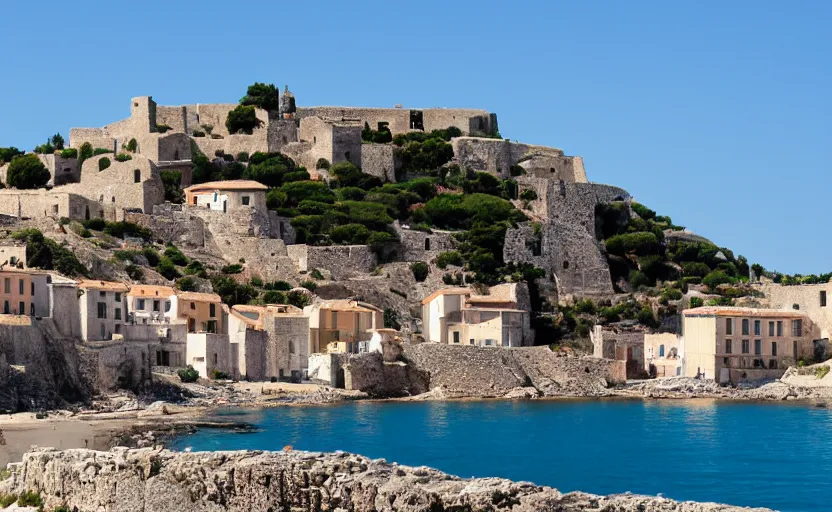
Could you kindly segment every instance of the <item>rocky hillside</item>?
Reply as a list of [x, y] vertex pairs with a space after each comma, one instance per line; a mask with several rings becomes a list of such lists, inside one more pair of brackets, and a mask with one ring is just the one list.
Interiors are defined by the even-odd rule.
[[321, 511], [325, 510], [426, 512], [453, 511], [538, 511], [565, 512], [591, 510], [626, 511], [730, 512], [751, 509], [707, 503], [677, 502], [659, 497], [624, 495], [600, 496], [577, 492], [564, 494], [555, 489], [496, 478], [460, 479], [429, 468], [401, 466], [346, 453], [326, 454], [290, 451], [281, 453], [249, 452], [180, 453], [148, 449], [116, 449], [110, 452], [44, 449], [27, 453], [10, 478], [0, 484], [0, 492], [15, 496], [29, 491], [32, 502], [39, 492], [47, 511], [59, 507], [80, 512], [106, 510], [110, 512], [151, 512], [242, 511], [261, 512], [283, 510]]

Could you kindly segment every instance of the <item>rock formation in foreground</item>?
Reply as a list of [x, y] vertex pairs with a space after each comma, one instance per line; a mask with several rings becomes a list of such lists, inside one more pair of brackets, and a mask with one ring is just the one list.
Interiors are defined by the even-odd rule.
[[40, 449], [25, 454], [22, 462], [14, 465], [13, 475], [0, 485], [0, 493], [40, 492], [47, 509], [63, 505], [80, 512], [134, 512], [249, 511], [254, 512], [348, 510], [352, 511], [463, 512], [502, 510], [519, 511], [635, 511], [724, 512], [746, 510], [763, 512], [769, 509], [752, 509], [707, 503], [679, 502], [657, 497], [626, 495], [599, 496], [577, 492], [564, 494], [552, 488], [494, 478], [460, 479], [429, 468], [401, 466], [346, 453], [325, 454], [306, 452], [259, 452], [255, 451], [180, 453], [163, 450], [118, 448], [110, 451]]

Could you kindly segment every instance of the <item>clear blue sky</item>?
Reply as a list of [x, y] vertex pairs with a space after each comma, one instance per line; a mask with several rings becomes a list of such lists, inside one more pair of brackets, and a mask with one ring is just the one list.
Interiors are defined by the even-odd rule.
[[831, 272], [829, 218], [832, 68], [832, 2], [706, 1], [439, 2], [223, 2], [166, 2], [6, 2], [0, 44], [5, 64], [0, 86], [0, 146], [12, 145], [29, 150], [58, 130], [66, 136], [71, 126], [100, 126], [127, 116], [131, 96], [151, 95], [161, 104], [236, 102], [254, 80], [290, 85], [300, 105], [435, 106], [484, 108], [497, 113], [503, 137], [558, 147], [573, 155], [583, 155], [590, 180], [623, 186], [639, 201], [765, 267], [791, 273]]

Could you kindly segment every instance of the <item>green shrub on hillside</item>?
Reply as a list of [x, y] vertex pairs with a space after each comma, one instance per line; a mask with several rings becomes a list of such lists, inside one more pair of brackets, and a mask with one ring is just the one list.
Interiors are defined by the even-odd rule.
[[[268, 84], [256, 82], [248, 87], [246, 95], [240, 101], [241, 105], [254, 106], [261, 108], [268, 111], [278, 111], [280, 102], [280, 90], [273, 84]], [[234, 133], [229, 129], [229, 133]]]
[[633, 253], [637, 255], [648, 255], [656, 252], [659, 247], [659, 242], [657, 238], [653, 233], [647, 232], [638, 232], [634, 233], [628, 233], [612, 236], [605, 243], [608, 253], [623, 256], [629, 253]]
[[66, 159], [77, 158], [78, 156], [78, 150], [74, 148], [69, 148], [61, 150], [60, 155], [61, 157]]
[[734, 279], [722, 271], [717, 270], [710, 273], [704, 277], [702, 283], [708, 287], [709, 289], [713, 291], [717, 289], [719, 285], [731, 283], [735, 281]]
[[448, 265], [461, 266], [463, 265], [463, 260], [462, 256], [459, 252], [454, 250], [455, 251], [448, 251], [440, 253], [437, 257], [436, 263], [437, 267], [441, 269], [445, 269]]
[[156, 265], [155, 270], [164, 277], [169, 280], [174, 280], [180, 277], [181, 275], [172, 260], [168, 256], [163, 256], [160, 260], [158, 264]]
[[199, 374], [192, 365], [189, 365], [185, 368], [180, 368], [178, 371], [178, 376], [181, 382], [186, 383], [192, 383], [196, 382], [199, 378]]
[[55, 270], [70, 277], [81, 276], [88, 276], [88, 270], [79, 261], [74, 253], [51, 239], [44, 237], [39, 230], [31, 228], [21, 230], [11, 234], [12, 238], [26, 243], [27, 262], [29, 266], [46, 270]]
[[189, 261], [182, 251], [176, 247], [172, 245], [167, 245], [164, 252], [164, 256], [168, 257], [174, 264], [179, 266], [183, 266], [187, 265]]
[[414, 277], [417, 282], [422, 282], [426, 279], [429, 274], [429, 266], [424, 262], [419, 261], [412, 263], [410, 267]]

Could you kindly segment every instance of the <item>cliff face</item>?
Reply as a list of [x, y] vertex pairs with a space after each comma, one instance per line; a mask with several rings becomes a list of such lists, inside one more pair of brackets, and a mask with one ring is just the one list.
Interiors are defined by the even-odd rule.
[[27, 453], [10, 478], [0, 484], [0, 492], [39, 491], [46, 502], [46, 509], [62, 505], [76, 511], [143, 512], [241, 511], [264, 512], [288, 510], [316, 512], [325, 510], [433, 512], [446, 511], [553, 511], [564, 512], [589, 510], [610, 511], [730, 512], [750, 509], [722, 505], [672, 501], [664, 498], [627, 495], [599, 496], [582, 493], [562, 494], [555, 489], [494, 478], [476, 479], [459, 479], [431, 469], [400, 466], [345, 453], [323, 454], [304, 452], [225, 452], [183, 453], [146, 449], [130, 450], [121, 448], [108, 452], [85, 450], [58, 451], [47, 449]]

